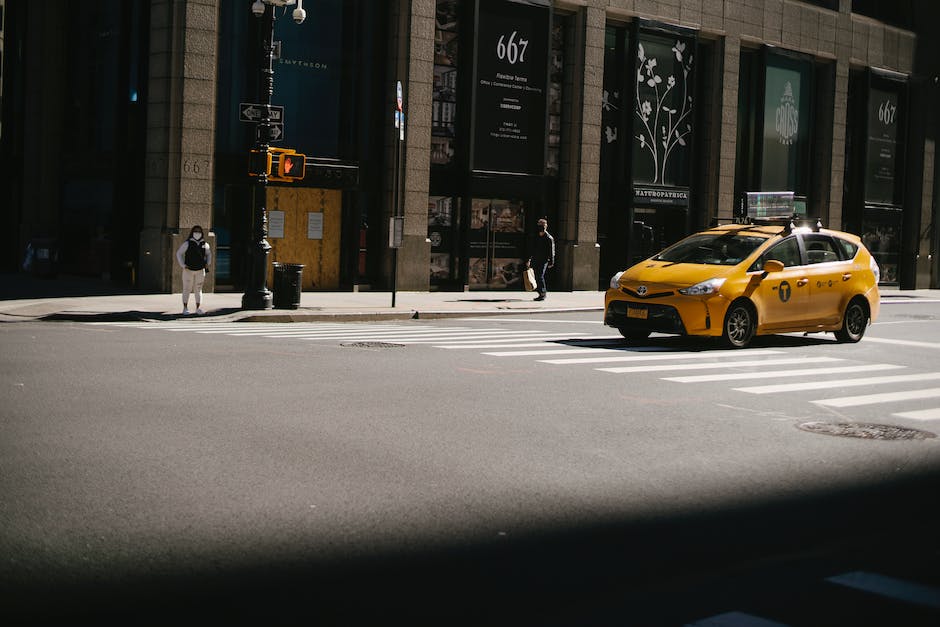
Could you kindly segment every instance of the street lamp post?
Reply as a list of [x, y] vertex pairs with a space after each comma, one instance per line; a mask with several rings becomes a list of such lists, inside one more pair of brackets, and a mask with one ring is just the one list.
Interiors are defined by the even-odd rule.
[[[293, 20], [300, 25], [307, 15], [302, 6], [302, 0], [255, 0], [251, 7], [252, 13], [261, 20], [262, 41], [261, 47], [259, 101], [261, 112], [256, 128], [255, 149], [261, 154], [267, 155], [272, 137], [271, 105], [273, 93], [274, 72], [273, 65], [275, 9], [297, 3], [292, 15]], [[267, 287], [267, 276], [268, 258], [271, 248], [267, 238], [266, 192], [269, 172], [265, 169], [256, 173], [253, 189], [252, 218], [252, 241], [250, 247], [250, 260], [245, 292], [242, 299], [242, 308], [253, 310], [271, 309], [273, 305], [273, 294]]]

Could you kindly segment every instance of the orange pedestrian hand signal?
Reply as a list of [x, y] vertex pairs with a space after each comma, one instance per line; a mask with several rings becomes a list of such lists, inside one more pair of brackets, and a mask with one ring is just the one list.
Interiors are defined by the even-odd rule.
[[277, 174], [278, 178], [290, 181], [300, 180], [304, 178], [305, 172], [305, 162], [306, 156], [298, 153], [284, 153], [280, 155]]

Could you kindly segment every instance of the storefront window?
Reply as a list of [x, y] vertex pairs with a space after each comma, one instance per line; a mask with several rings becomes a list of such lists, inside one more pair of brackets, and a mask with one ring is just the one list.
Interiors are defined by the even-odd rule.
[[453, 162], [456, 154], [457, 130], [458, 54], [459, 0], [437, 0], [434, 49], [434, 68], [432, 106], [431, 166], [445, 166]]
[[687, 188], [689, 184], [689, 146], [693, 130], [693, 84], [694, 40], [641, 34], [637, 47], [635, 86], [634, 98], [633, 179], [635, 183], [674, 187], [679, 186]]

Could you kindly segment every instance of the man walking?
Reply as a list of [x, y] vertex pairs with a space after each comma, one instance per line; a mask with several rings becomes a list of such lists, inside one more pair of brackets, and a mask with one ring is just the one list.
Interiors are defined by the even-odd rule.
[[546, 297], [546, 271], [554, 266], [555, 250], [554, 237], [547, 231], [547, 220], [543, 217], [537, 221], [538, 234], [534, 241], [532, 254], [527, 262], [527, 267], [531, 267], [535, 270], [538, 296], [533, 300], [542, 302]]

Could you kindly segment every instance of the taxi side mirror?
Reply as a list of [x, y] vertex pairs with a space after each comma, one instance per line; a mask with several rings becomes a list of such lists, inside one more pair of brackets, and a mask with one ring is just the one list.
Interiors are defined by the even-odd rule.
[[766, 273], [780, 272], [785, 269], [785, 265], [781, 261], [772, 259], [765, 261], [763, 267], [763, 271]]

